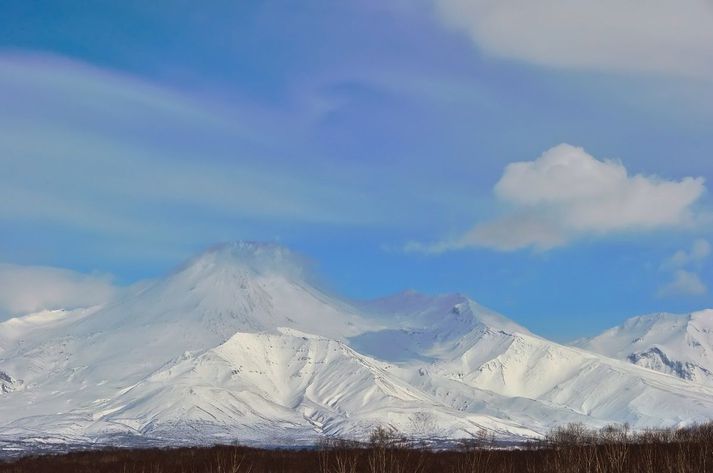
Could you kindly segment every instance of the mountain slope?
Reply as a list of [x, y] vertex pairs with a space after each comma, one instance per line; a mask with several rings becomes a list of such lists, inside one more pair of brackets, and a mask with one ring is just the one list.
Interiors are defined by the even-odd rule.
[[[12, 394], [0, 408], [0, 417], [12, 420], [0, 428], [0, 438], [70, 438], [77, 442], [109, 441], [120, 438], [128, 444], [149, 440], [170, 443], [204, 443], [239, 440], [244, 443], [313, 443], [319, 434], [363, 438], [378, 425], [388, 425], [412, 436], [435, 434], [420, 429], [417, 420], [428, 417], [440, 435], [451, 437], [471, 436], [485, 428], [509, 437], [533, 436], [538, 433], [515, 422], [477, 413], [464, 413], [442, 404], [392, 373], [389, 365], [358, 354], [341, 342], [288, 329], [278, 329], [277, 333], [237, 333], [224, 343], [200, 353], [188, 353], [169, 361], [137, 383], [117, 389], [116, 380], [95, 382], [94, 370], [61, 370], [61, 377], [39, 385], [42, 389], [25, 389]], [[35, 407], [17, 414], [17, 405], [31, 405]]]
[[706, 310], [683, 315], [678, 315], [663, 313], [631, 318], [621, 325], [610, 329], [595, 337], [576, 341], [573, 345], [622, 360], [626, 360], [639, 366], [669, 374], [691, 382], [713, 385], [713, 310]]
[[713, 410], [713, 390], [694, 385], [589, 352], [557, 344], [532, 335], [487, 330], [457, 359], [438, 362], [433, 368], [434, 373], [445, 378], [458, 381], [468, 386], [490, 391], [509, 398], [531, 398], [545, 405], [570, 411], [589, 417], [588, 423], [628, 423], [636, 428], [669, 426], [673, 424], [707, 420]]
[[[427, 412], [439, 424], [447, 427], [449, 435], [467, 435], [478, 431], [477, 416], [462, 416], [389, 373], [388, 365], [358, 354], [338, 341], [285, 329], [276, 334], [260, 333], [255, 334], [239, 333], [220, 346], [195, 356], [188, 354], [162, 368], [103, 407], [108, 414], [101, 419], [106, 422], [130, 425], [145, 435], [156, 437], [183, 437], [201, 424], [200, 437], [209, 435], [260, 441], [275, 441], [276, 436], [295, 442], [313, 442], [316, 434], [364, 437], [378, 425], [387, 424], [414, 435], [411, 420]], [[520, 435], [534, 433], [518, 426], [511, 426]], [[506, 423], [499, 430], [507, 431]]]
[[614, 422], [627, 422], [635, 427], [657, 427], [695, 420], [705, 421], [713, 410], [710, 389], [699, 388], [598, 354], [558, 344], [534, 335], [514, 322], [458, 294], [427, 296], [409, 291], [390, 297], [364, 303], [361, 307], [392, 327], [382, 330], [370, 331], [349, 340], [360, 351], [399, 363], [400, 375], [445, 404], [466, 412], [477, 412], [512, 419], [543, 433], [558, 423], [581, 422], [600, 426]]

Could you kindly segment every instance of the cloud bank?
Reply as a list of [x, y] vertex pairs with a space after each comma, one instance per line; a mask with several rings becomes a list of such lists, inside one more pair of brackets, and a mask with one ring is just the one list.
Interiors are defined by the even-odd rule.
[[679, 181], [666, 180], [655, 176], [630, 175], [620, 162], [596, 159], [581, 148], [562, 143], [552, 148], [533, 161], [510, 163], [494, 188], [494, 194], [506, 209], [500, 217], [477, 225], [460, 237], [424, 247], [411, 245], [411, 249], [422, 249], [435, 252], [473, 247], [483, 247], [504, 251], [510, 251], [531, 247], [541, 251], [564, 245], [578, 238], [589, 236], [602, 236], [625, 232], [644, 231], [691, 226], [697, 221], [692, 205], [701, 197], [705, 190], [704, 179], [687, 177]]
[[40, 266], [25, 266], [10, 264], [0, 264], [0, 316], [19, 315], [46, 309], [50, 309], [87, 307], [105, 303], [115, 295], [117, 290], [111, 281], [111, 277], [104, 275], [88, 275], [64, 269]]
[[641, 71], [710, 79], [713, 68], [713, 3], [709, 0], [585, 0], [581, 1], [561, 0], [546, 0], [534, 2], [527, 0], [435, 0], [438, 10], [447, 24], [468, 34], [483, 51], [494, 55], [548, 66], [620, 71]]

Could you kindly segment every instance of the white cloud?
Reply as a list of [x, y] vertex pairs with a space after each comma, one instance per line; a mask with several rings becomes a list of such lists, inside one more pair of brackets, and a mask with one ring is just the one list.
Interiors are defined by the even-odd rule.
[[0, 264], [0, 315], [18, 315], [44, 309], [71, 308], [86, 307], [104, 303], [109, 300], [115, 295], [117, 290], [108, 275], [89, 275], [58, 268], [38, 266], [25, 266], [9, 264]]
[[[545, 250], [566, 244], [574, 239], [586, 236], [599, 236], [630, 231], [645, 231], [690, 226], [695, 223], [696, 217], [691, 207], [705, 191], [704, 180], [700, 178], [685, 178], [679, 181], [665, 180], [654, 176], [630, 175], [620, 162], [598, 160], [581, 149], [564, 143], [547, 151], [534, 161], [512, 163], [508, 165], [494, 190], [496, 197], [507, 206], [506, 212], [495, 220], [478, 224], [463, 236], [426, 247], [410, 247], [434, 252], [471, 247], [485, 247], [506, 251], [530, 247]], [[704, 251], [698, 247], [697, 256]]]
[[669, 258], [664, 262], [663, 267], [664, 269], [679, 268], [692, 264], [700, 263], [709, 257], [711, 253], [711, 245], [706, 239], [698, 239], [693, 244], [690, 250], [678, 250]]
[[673, 275], [673, 280], [661, 288], [658, 293], [659, 297], [684, 296], [692, 296], [707, 294], [707, 287], [701, 280], [697, 274], [684, 270], [676, 270]]
[[434, 0], [442, 17], [448, 25], [466, 32], [481, 49], [493, 55], [549, 66], [621, 71], [644, 71], [709, 79], [713, 71], [713, 3], [709, 0], [515, 0]]

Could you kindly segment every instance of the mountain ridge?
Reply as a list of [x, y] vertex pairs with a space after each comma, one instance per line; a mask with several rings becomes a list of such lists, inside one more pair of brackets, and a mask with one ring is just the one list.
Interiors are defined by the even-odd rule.
[[615, 358], [625, 360], [642, 367], [673, 375], [686, 380], [713, 386], [713, 309], [706, 309], [685, 314], [657, 313], [629, 318], [621, 325], [608, 329], [594, 337], [576, 340], [571, 344]]

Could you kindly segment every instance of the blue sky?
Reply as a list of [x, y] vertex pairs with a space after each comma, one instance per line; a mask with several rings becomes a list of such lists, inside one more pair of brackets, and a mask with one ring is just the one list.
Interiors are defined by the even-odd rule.
[[[561, 0], [548, 0], [537, 12], [518, 0], [495, 9], [483, 0], [358, 1], [334, 2], [0, 2], [0, 262], [60, 267], [126, 284], [165, 273], [192, 254], [219, 241], [243, 239], [279, 241], [317, 260], [322, 276], [335, 291], [354, 298], [372, 297], [408, 288], [429, 292], [461, 291], [542, 334], [562, 340], [593, 333], [633, 315], [663, 310], [680, 312], [713, 306], [709, 286], [710, 197], [706, 188], [713, 171], [713, 6], [694, 0], [685, 9], [670, 1], [639, 12], [635, 2], [585, 2], [574, 12]], [[545, 163], [569, 162], [569, 171], [553, 179]], [[522, 176], [507, 165], [526, 161]]]

